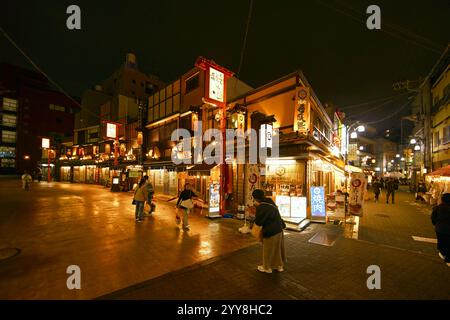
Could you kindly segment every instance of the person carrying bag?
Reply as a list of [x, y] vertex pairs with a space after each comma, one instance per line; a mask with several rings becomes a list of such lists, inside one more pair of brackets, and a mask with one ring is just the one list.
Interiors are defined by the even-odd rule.
[[[194, 204], [192, 199], [193, 197], [197, 197], [195, 193], [191, 190], [189, 183], [186, 183], [184, 189], [181, 193], [177, 202], [177, 203], [176, 207], [184, 209], [183, 222], [183, 229], [185, 230], [189, 230], [188, 216], [190, 212], [194, 207]], [[178, 225], [181, 221], [181, 218], [179, 216], [177, 211], [176, 218]]]

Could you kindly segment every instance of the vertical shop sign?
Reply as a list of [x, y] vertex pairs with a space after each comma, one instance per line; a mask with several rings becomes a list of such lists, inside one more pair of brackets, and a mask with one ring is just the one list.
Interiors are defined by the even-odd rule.
[[364, 173], [352, 173], [351, 176], [350, 188], [349, 199], [349, 212], [351, 215], [362, 216], [363, 214], [363, 208], [364, 196], [366, 189], [367, 185], [366, 178]]
[[294, 125], [294, 130], [306, 136], [309, 132], [310, 120], [310, 103], [308, 100], [309, 96], [309, 92], [308, 88], [304, 87], [297, 87], [295, 94], [295, 102]]
[[212, 183], [210, 186], [209, 208], [209, 212], [212, 213], [216, 213], [220, 212], [220, 184], [218, 183]]
[[311, 212], [311, 216], [314, 217], [325, 218], [326, 216], [325, 200], [324, 187], [311, 187], [310, 190], [310, 198]]

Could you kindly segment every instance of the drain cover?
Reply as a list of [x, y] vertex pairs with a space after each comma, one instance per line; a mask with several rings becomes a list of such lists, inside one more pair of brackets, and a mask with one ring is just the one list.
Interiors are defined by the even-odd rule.
[[21, 250], [17, 248], [2, 248], [4, 249], [0, 249], [0, 262], [8, 259], [13, 257], [17, 255], [21, 252]]
[[329, 234], [325, 232], [319, 232], [315, 234], [308, 242], [326, 246], [333, 246], [336, 241], [337, 237], [337, 235], [331, 234]]

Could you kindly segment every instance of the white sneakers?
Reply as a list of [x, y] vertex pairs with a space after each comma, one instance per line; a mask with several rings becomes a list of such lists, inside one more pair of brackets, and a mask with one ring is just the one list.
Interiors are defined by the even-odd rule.
[[[272, 270], [270, 269], [266, 269], [262, 266], [258, 266], [257, 269], [259, 271], [265, 273], [270, 273], [268, 274], [272, 273]], [[283, 266], [279, 266], [279, 267], [274, 270], [277, 270], [279, 272], [283, 272], [284, 270]]]
[[262, 266], [258, 266], [257, 269], [259, 271], [265, 273], [270, 273], [268, 274], [272, 273], [272, 270], [268, 269], [266, 269]]

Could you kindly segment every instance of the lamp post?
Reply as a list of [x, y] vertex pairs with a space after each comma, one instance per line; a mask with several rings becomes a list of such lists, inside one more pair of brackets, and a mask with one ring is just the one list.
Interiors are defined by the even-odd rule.
[[[356, 121], [348, 126], [347, 125], [346, 144], [347, 149], [345, 153], [345, 166], [346, 186], [347, 191], [348, 189], [348, 181], [350, 178], [350, 174], [348, 171], [349, 160], [348, 159], [348, 154], [350, 138], [355, 139], [357, 138], [357, 132], [363, 132], [365, 131], [365, 127], [363, 125], [362, 126], [360, 121]], [[357, 126], [356, 128], [354, 127]]]

